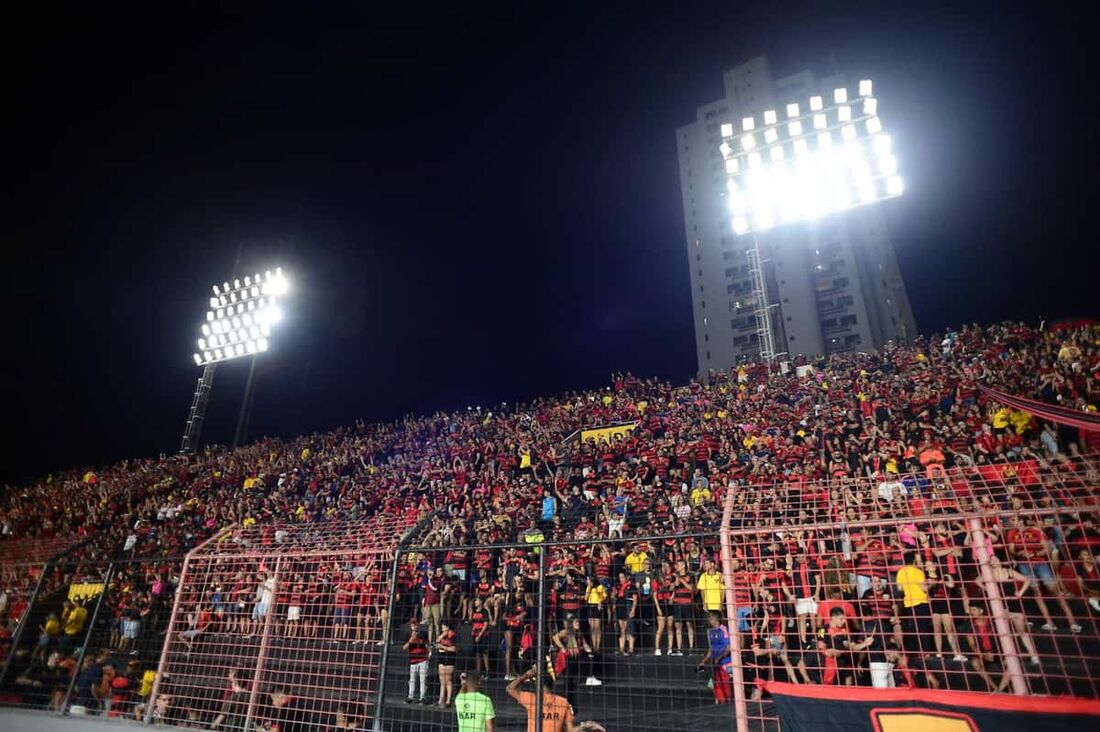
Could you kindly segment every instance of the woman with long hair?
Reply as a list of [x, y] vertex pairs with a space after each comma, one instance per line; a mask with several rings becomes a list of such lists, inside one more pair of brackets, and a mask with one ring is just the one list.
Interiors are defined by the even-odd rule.
[[943, 639], [945, 635], [954, 654], [953, 661], [966, 662], [966, 656], [962, 654], [955, 627], [952, 611], [952, 606], [958, 592], [956, 580], [951, 574], [941, 575], [935, 562], [929, 561], [924, 568], [928, 587], [927, 592], [930, 600], [934, 643], [937, 658], [942, 657]]
[[1022, 599], [1031, 588], [1031, 582], [1026, 576], [1014, 570], [1004, 566], [996, 555], [990, 557], [989, 562], [992, 571], [994, 581], [998, 584], [1007, 615], [1013, 629], [1030, 655], [1031, 665], [1038, 666], [1040, 662], [1034, 642], [1029, 632]]
[[515, 678], [516, 674], [515, 668], [516, 650], [520, 643], [527, 614], [526, 606], [523, 601], [523, 594], [519, 593], [510, 607], [504, 611], [504, 627], [503, 631], [505, 663], [505, 680], [511, 680]]
[[586, 580], [584, 615], [588, 625], [592, 646], [594, 653], [599, 653], [602, 641], [603, 618], [605, 611], [604, 607], [608, 598], [607, 592], [603, 585], [596, 581], [593, 577], [589, 576]]
[[620, 571], [619, 576], [619, 582], [615, 590], [615, 614], [619, 631], [618, 645], [619, 649], [617, 655], [628, 656], [634, 656], [635, 636], [635, 622], [638, 612], [639, 593], [635, 581], [629, 577], [625, 571]]
[[457, 639], [449, 619], [445, 618], [440, 623], [440, 634], [436, 641], [436, 649], [439, 655], [438, 670], [440, 688], [438, 706], [445, 707], [451, 706], [454, 695], [454, 686], [453, 679], [457, 649], [455, 644]]
[[[558, 681], [557, 688], [561, 691], [577, 713], [576, 682], [582, 655], [589, 660], [589, 668], [591, 672], [591, 663], [592, 649], [584, 635], [579, 618], [571, 614], [565, 617], [562, 629], [551, 636], [551, 641], [556, 650], [553, 665]], [[585, 685], [598, 685], [602, 683], [589, 672]]]
[[663, 562], [659, 573], [653, 581], [656, 585], [651, 595], [652, 601], [655, 607], [656, 627], [654, 647], [654, 655], [662, 655], [661, 647], [662, 639], [667, 636], [667, 640], [665, 653], [672, 655], [674, 648], [674, 623], [672, 601], [674, 575], [670, 562]]

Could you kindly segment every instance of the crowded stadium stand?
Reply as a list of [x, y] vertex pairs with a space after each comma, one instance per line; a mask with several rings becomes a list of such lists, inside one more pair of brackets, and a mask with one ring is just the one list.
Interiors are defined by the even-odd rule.
[[604, 389], [299, 437], [63, 473], [6, 492], [0, 502], [3, 645], [0, 704], [205, 729], [278, 729], [470, 729], [491, 713], [498, 729], [524, 729], [529, 717], [569, 716], [586, 729], [666, 730], [708, 725], [779, 730], [774, 699], [786, 687], [906, 688], [1021, 697], [1096, 698], [1100, 647], [1099, 432], [1092, 427], [1100, 397], [1100, 330], [1088, 323], [1053, 330], [1006, 323], [966, 328], [873, 353], [845, 353], [772, 365], [745, 364], [682, 386], [617, 374]]

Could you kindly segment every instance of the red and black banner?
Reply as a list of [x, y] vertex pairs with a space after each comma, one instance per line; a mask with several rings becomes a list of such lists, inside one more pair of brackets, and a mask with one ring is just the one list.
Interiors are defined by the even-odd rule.
[[980, 390], [995, 401], [1018, 410], [1025, 411], [1039, 418], [1087, 431], [1100, 431], [1100, 414], [1093, 412], [1085, 412], [1056, 405], [1052, 405], [1032, 399], [1017, 396], [979, 385]]
[[766, 689], [773, 695], [783, 732], [852, 732], [865, 730], [869, 732], [1076, 732], [1100, 728], [1100, 701], [1065, 697], [1030, 697], [916, 689], [880, 689], [834, 686], [820, 686], [768, 683]]

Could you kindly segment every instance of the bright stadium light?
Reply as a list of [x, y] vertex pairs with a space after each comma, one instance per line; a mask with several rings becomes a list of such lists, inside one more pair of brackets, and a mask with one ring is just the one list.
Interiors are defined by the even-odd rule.
[[[859, 83], [859, 97], [850, 99], [848, 88], [835, 88], [830, 105], [820, 96], [810, 97], [807, 107], [794, 102], [784, 105], [788, 120], [779, 125], [776, 110], [766, 110], [758, 117], [742, 118], [739, 144], [721, 143], [730, 190], [741, 192], [736, 211], [730, 201], [735, 233], [750, 233], [792, 221], [813, 219], [823, 215], [901, 195], [904, 186], [898, 174], [899, 164], [879, 115], [870, 80]], [[733, 142], [733, 124], [729, 125], [729, 141]]]
[[831, 98], [819, 95], [809, 97], [807, 114], [796, 101], [785, 104], [786, 120], [781, 126], [776, 110], [764, 110], [759, 125], [756, 117], [742, 117], [737, 145], [732, 122], [722, 125], [721, 151], [724, 158], [732, 229], [736, 235], [752, 235], [752, 245], [746, 252], [752, 281], [752, 295], [762, 361], [770, 362], [786, 344], [777, 343], [772, 324], [773, 314], [763, 273], [765, 261], [755, 234], [784, 224], [812, 220], [903, 194], [903, 180], [898, 174], [898, 161], [882, 123], [870, 80], [861, 80], [858, 86], [858, 96], [849, 102], [848, 88], [834, 88]]
[[236, 277], [212, 288], [215, 295], [209, 298], [210, 309], [200, 329], [202, 335], [194, 342], [198, 349], [192, 356], [197, 366], [210, 366], [266, 350], [259, 347], [258, 338], [263, 337], [265, 344], [271, 326], [279, 323], [284, 315], [278, 303], [290, 290], [290, 281], [280, 267], [261, 275]]
[[191, 355], [195, 365], [202, 368], [202, 375], [198, 380], [180, 450], [181, 454], [194, 454], [198, 447], [216, 366], [223, 362], [250, 357], [251, 364], [233, 444], [234, 448], [247, 436], [257, 356], [269, 350], [272, 330], [284, 317], [279, 303], [291, 288], [290, 280], [279, 267], [262, 274], [242, 275], [212, 286], [204, 321], [199, 324], [199, 333], [194, 342], [198, 349]]

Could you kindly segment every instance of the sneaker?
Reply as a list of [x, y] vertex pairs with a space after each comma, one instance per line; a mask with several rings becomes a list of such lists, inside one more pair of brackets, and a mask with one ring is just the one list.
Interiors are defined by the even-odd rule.
[[413, 704], [415, 700], [414, 699], [413, 697], [409, 697], [405, 699], [406, 704]]
[[593, 676], [589, 676], [586, 680], [585, 685], [588, 686], [602, 686], [602, 681], [597, 678]]
[[684, 655], [682, 650], [673, 650], [675, 651], [670, 651], [669, 655], [681, 657]]
[[654, 650], [654, 656], [662, 656], [662, 652], [660, 648], [658, 648]]
[[420, 699], [420, 704], [424, 706], [430, 706], [431, 702], [425, 698]]
[[1038, 656], [1031, 656], [1030, 659], [1030, 663], [1034, 666], [1039, 666], [1040, 664], [1040, 660]]
[[505, 681], [510, 681], [515, 680], [516, 676], [511, 674], [507, 674], [503, 677]]
[[1042, 630], [1050, 632], [1053, 632], [1058, 630], [1057, 626], [1056, 626], [1051, 623], [1046, 623], [1041, 626]]
[[1095, 611], [1100, 612], [1100, 598], [1090, 598], [1088, 603]]
[[1082, 632], [1083, 628], [1080, 624], [1075, 623], [1071, 625], [1071, 631], [1075, 634]]
[[968, 659], [967, 658], [966, 656], [962, 654], [957, 653], [953, 656], [953, 660], [957, 662], [964, 662]]

